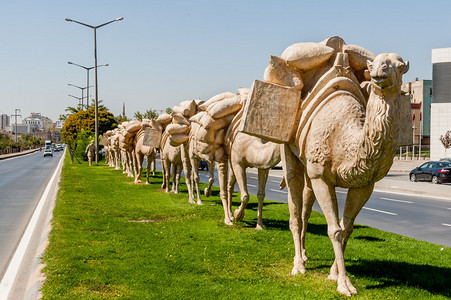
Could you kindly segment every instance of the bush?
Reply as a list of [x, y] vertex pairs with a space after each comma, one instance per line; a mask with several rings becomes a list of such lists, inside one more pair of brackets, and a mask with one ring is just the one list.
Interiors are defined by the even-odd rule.
[[77, 136], [76, 140], [75, 141], [75, 147], [74, 154], [79, 158], [81, 158], [86, 161], [88, 160], [87, 155], [85, 152], [87, 146], [90, 144], [91, 140], [95, 140], [95, 134], [90, 131], [81, 130]]

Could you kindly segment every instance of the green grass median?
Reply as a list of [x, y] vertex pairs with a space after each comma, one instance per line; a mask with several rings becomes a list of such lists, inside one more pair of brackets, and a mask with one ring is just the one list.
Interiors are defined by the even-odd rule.
[[[210, 198], [203, 197], [204, 206], [189, 205], [186, 186], [181, 182], [180, 194], [166, 194], [160, 188], [163, 179], [160, 172], [151, 178], [151, 185], [134, 184], [132, 179], [102, 163], [90, 168], [87, 163], [71, 164], [67, 154], [61, 177], [60, 188], [56, 202], [49, 245], [44, 257], [46, 280], [43, 286], [43, 299], [109, 299], [120, 297], [124, 299], [341, 299], [345, 297], [335, 291], [336, 283], [326, 279], [334, 259], [333, 249], [327, 234], [326, 222], [322, 215], [313, 212], [309, 224], [306, 249], [309, 259], [306, 263], [307, 274], [292, 277], [290, 273], [293, 261], [294, 247], [288, 221], [289, 215], [287, 204], [265, 201], [263, 212], [264, 231], [255, 231], [257, 202], [255, 197], [251, 197], [244, 220], [233, 226], [223, 225], [223, 211], [217, 187]], [[417, 299], [428, 298], [447, 299], [451, 297], [451, 249], [363, 226], [357, 224], [346, 249], [347, 272], [359, 293], [352, 298], [359, 299]], [[234, 210], [239, 205], [239, 193], [235, 193]]]

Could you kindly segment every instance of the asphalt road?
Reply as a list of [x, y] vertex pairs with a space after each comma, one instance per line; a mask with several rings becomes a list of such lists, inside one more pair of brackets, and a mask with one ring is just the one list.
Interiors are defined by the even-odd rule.
[[31, 154], [27, 155], [0, 161], [0, 278], [2, 278], [18, 244], [23, 234], [35, 208], [45, 188], [56, 168], [63, 152], [55, 152], [53, 157], [43, 157], [43, 152], [36, 152]]
[[[397, 193], [375, 191], [356, 219], [356, 224], [366, 225], [386, 231], [395, 233], [420, 240], [451, 247], [451, 201], [425, 195], [409, 195]], [[267, 182], [265, 199], [287, 203], [287, 190], [280, 190], [279, 185], [281, 178], [278, 171], [276, 176], [271, 174], [272, 170]], [[248, 180], [248, 191], [253, 195], [257, 194], [258, 179], [256, 172], [248, 172], [247, 176]], [[347, 191], [346, 189], [337, 189], [337, 195], [340, 214], [343, 210]], [[399, 185], [402, 186], [403, 181], [408, 182], [408, 175], [399, 175], [395, 180], [399, 180]], [[200, 175], [202, 182], [208, 182], [208, 172], [204, 171], [200, 171]], [[319, 205], [315, 202], [314, 209], [316, 211], [321, 212]], [[246, 213], [255, 214], [256, 219], [256, 211], [248, 211]], [[216, 176], [215, 181], [215, 186], [219, 182]], [[265, 222], [264, 210], [263, 212], [263, 225]], [[237, 185], [234, 191], [239, 191]]]

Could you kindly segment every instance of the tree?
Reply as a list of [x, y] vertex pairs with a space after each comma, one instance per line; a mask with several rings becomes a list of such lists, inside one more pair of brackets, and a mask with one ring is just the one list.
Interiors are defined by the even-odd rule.
[[[64, 142], [71, 146], [71, 148], [75, 150], [76, 146], [75, 141], [79, 133], [83, 130], [88, 131], [95, 132], [95, 111], [94, 106], [90, 106], [89, 110], [83, 110], [76, 113], [72, 114], [67, 118], [62, 131], [62, 137]], [[99, 106], [98, 115], [98, 121], [99, 135], [102, 135], [103, 133], [116, 127], [117, 123], [115, 122], [114, 115], [107, 110], [104, 106]]]
[[443, 137], [443, 135], [439, 138], [443, 145], [445, 149], [445, 157], [447, 156], [446, 154], [446, 150], [450, 148], [451, 148], [451, 131], [447, 131], [445, 135]]
[[170, 114], [174, 111], [169, 107], [166, 108], [166, 113], [169, 114]]
[[158, 113], [154, 110], [149, 109], [143, 114], [139, 112], [140, 111], [135, 112], [134, 117], [135, 118], [140, 121], [145, 118], [148, 119], [153, 119], [158, 117]]
[[128, 117], [121, 114], [120, 114], [114, 117], [115, 121], [117, 124], [121, 124], [123, 122], [131, 120]]

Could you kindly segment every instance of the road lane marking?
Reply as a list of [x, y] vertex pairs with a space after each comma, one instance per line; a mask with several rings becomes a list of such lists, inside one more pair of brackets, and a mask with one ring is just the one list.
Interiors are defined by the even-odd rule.
[[442, 223], [441, 225], [451, 227], [451, 224]]
[[398, 214], [390, 212], [379, 210], [371, 208], [365, 207], [362, 208], [368, 210], [382, 213], [392, 215], [398, 215]]
[[58, 164], [37, 205], [15, 252], [1, 281], [0, 286], [0, 299], [7, 299], [10, 293], [16, 277], [19, 271], [22, 262], [33, 235], [36, 226], [48, 196], [54, 183], [57, 178], [57, 174], [61, 169], [64, 160], [65, 154], [65, 150]]
[[284, 193], [287, 194], [288, 192], [283, 190], [269, 189], [270, 190], [276, 192]]
[[281, 181], [280, 180], [278, 181], [272, 180], [268, 180], [271, 182], [280, 184]]
[[438, 196], [434, 196], [425, 194], [414, 194], [411, 192], [397, 192], [384, 190], [380, 190], [376, 187], [374, 190], [374, 192], [384, 193], [389, 194], [406, 196], [417, 197], [432, 199], [436, 199], [440, 200], [451, 201], [451, 198], [447, 198]]
[[336, 193], [343, 194], [347, 194], [347, 192], [343, 191], [336, 191]]
[[389, 198], [380, 197], [379, 199], [382, 200], [397, 202], [411, 204], [415, 202], [409, 201], [401, 200]]
[[257, 186], [252, 184], [246, 184], [251, 187], [257, 188]]

